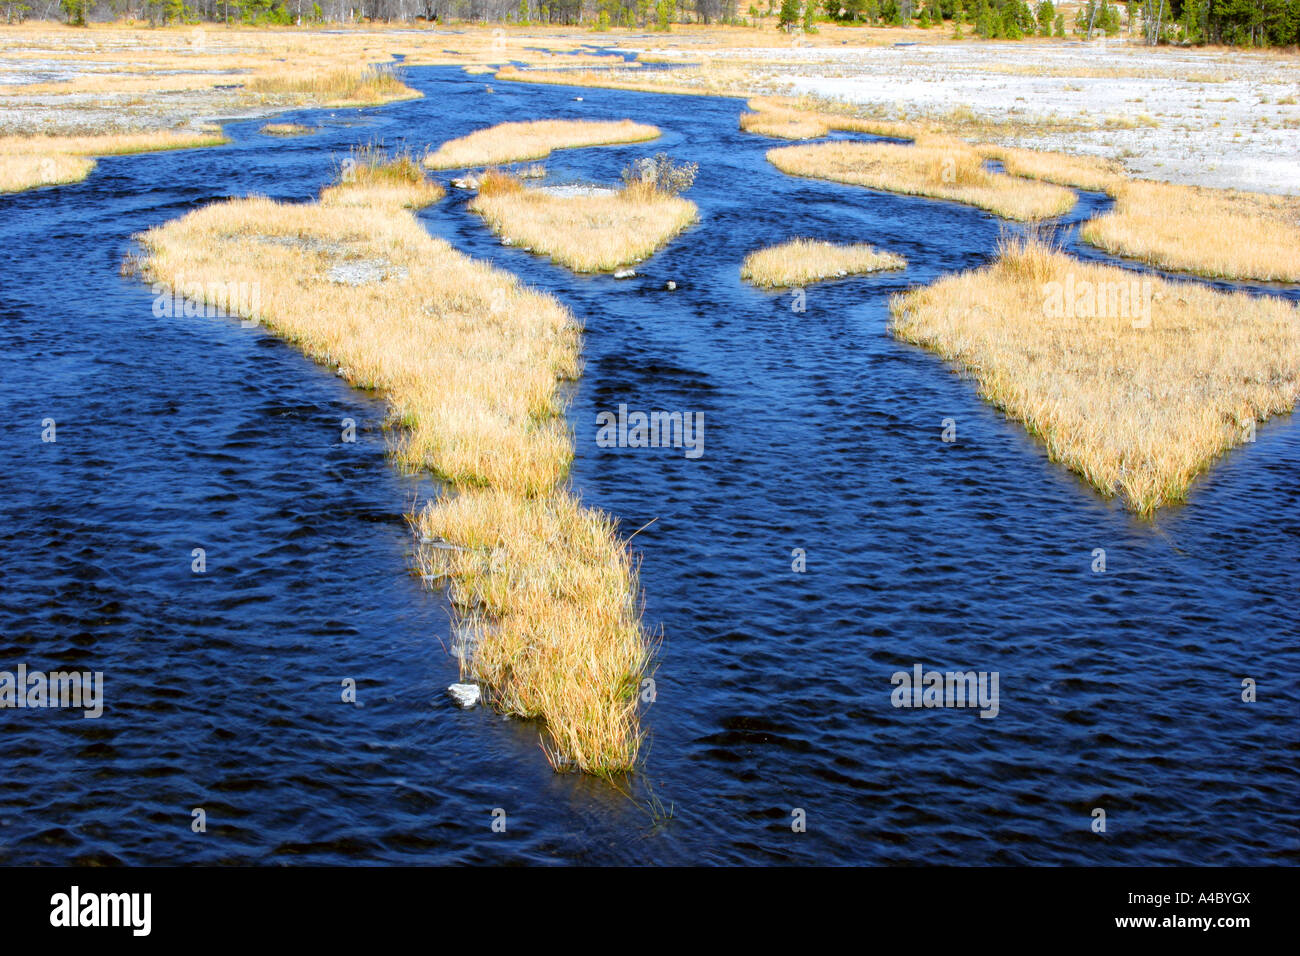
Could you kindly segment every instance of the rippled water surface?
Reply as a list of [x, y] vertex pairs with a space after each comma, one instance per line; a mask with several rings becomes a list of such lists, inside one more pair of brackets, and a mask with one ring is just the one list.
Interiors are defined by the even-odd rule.
[[[1189, 504], [1140, 522], [1046, 459], [1042, 446], [979, 400], [971, 383], [887, 332], [888, 296], [989, 257], [1000, 222], [973, 208], [785, 177], [763, 160], [773, 142], [737, 131], [740, 101], [500, 83], [442, 68], [409, 69], [425, 99], [374, 110], [291, 114], [324, 127], [318, 136], [280, 141], [257, 134], [260, 122], [232, 122], [229, 147], [102, 160], [87, 183], [0, 197], [0, 392], [7, 465], [0, 473], [0, 668], [103, 670], [107, 708], [99, 721], [61, 710], [0, 710], [6, 773], [0, 796], [0, 862], [1169, 863], [1296, 862], [1296, 809], [1300, 432], [1292, 419], [1272, 421], [1195, 484]], [[384, 407], [262, 331], [221, 318], [155, 317], [149, 287], [118, 272], [132, 234], [232, 194], [310, 200], [349, 145], [376, 140], [421, 148], [494, 122], [549, 116], [640, 119], [665, 130], [655, 148], [698, 163], [699, 223], [626, 280], [575, 276], [521, 250], [502, 247], [455, 193], [419, 215], [430, 232], [557, 295], [586, 323], [585, 373], [574, 394], [575, 485], [588, 503], [617, 515], [641, 559], [647, 623], [663, 632], [645, 769], [621, 787], [549, 770], [534, 726], [452, 704], [447, 601], [412, 578], [405, 512], [433, 488], [388, 467]], [[873, 243], [907, 256], [907, 271], [813, 286], [801, 314], [784, 295], [740, 284], [737, 265], [748, 251], [799, 235]], [[1000, 714], [892, 708], [890, 674], [913, 666], [1000, 672]], [[618, 407], [705, 413], [705, 453], [595, 447], [595, 414]], [[547, 164], [553, 181], [612, 181], [646, 145], [559, 152]], [[358, 443], [339, 442], [341, 419], [358, 421]], [[1259, 702], [1240, 702], [1241, 678], [1258, 681]], [[340, 701], [346, 678], [356, 680], [359, 706]], [[1095, 807], [1108, 812], [1106, 835], [1090, 831]], [[192, 573], [192, 548], [206, 550], [207, 573]], [[958, 441], [940, 441], [943, 418], [957, 421]], [[192, 809], [206, 810], [207, 833], [191, 832]], [[1107, 573], [1092, 573], [1093, 549], [1106, 549]], [[507, 811], [507, 832], [491, 832], [494, 808]], [[45, 418], [57, 422], [57, 442], [40, 441]], [[807, 833], [791, 832], [794, 809], [806, 811]], [[806, 573], [791, 571], [794, 548], [806, 551]], [[1072, 222], [1102, 201], [1084, 196]]]

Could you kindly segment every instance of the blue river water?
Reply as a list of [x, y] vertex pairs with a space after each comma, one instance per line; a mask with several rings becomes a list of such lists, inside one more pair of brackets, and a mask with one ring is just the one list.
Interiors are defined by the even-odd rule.
[[[290, 140], [259, 135], [260, 121], [229, 122], [227, 147], [104, 159], [85, 183], [0, 197], [0, 406], [8, 465], [0, 473], [0, 668], [102, 670], [106, 709], [98, 720], [60, 709], [1, 709], [0, 863], [424, 863], [1239, 864], [1297, 862], [1300, 532], [1300, 434], [1293, 417], [1270, 422], [1196, 481], [1188, 504], [1141, 521], [1084, 485], [933, 355], [894, 340], [887, 328], [890, 295], [988, 260], [1006, 225], [975, 208], [787, 177], [764, 161], [775, 142], [737, 130], [741, 101], [506, 83], [444, 67], [407, 69], [425, 98], [372, 110], [289, 113], [322, 131]], [[616, 515], [640, 560], [648, 626], [662, 633], [644, 770], [616, 785], [549, 769], [534, 725], [455, 706], [444, 690], [456, 678], [446, 597], [413, 577], [406, 513], [435, 490], [427, 480], [399, 475], [386, 460], [385, 407], [264, 332], [224, 318], [155, 317], [150, 287], [119, 270], [135, 233], [231, 195], [310, 201], [353, 143], [424, 147], [496, 122], [549, 117], [631, 118], [663, 128], [659, 143], [556, 152], [546, 163], [550, 182], [613, 182], [632, 159], [657, 150], [701, 166], [692, 191], [701, 221], [626, 278], [579, 276], [495, 239], [456, 190], [418, 215], [431, 233], [556, 295], [585, 323], [585, 370], [569, 409], [577, 450], [572, 483], [588, 504]], [[811, 286], [799, 312], [790, 293], [759, 292], [738, 280], [745, 253], [796, 236], [871, 243], [907, 256], [907, 270]], [[999, 713], [892, 707], [890, 675], [915, 665], [999, 673]], [[618, 408], [705, 413], [704, 455], [692, 461], [679, 448], [598, 448], [595, 415]], [[1105, 200], [1084, 195], [1059, 235], [1079, 255], [1070, 226]], [[342, 418], [358, 422], [358, 442], [339, 442]], [[1244, 678], [1257, 681], [1258, 700], [1241, 701]]]

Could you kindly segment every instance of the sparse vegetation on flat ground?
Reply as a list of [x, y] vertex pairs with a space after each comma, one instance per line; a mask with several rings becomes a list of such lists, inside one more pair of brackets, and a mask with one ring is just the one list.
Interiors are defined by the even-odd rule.
[[0, 192], [14, 192], [43, 186], [78, 182], [85, 179], [95, 167], [94, 157], [181, 149], [223, 144], [228, 140], [215, 128], [211, 130], [181, 132], [161, 131], [95, 136], [21, 136], [0, 138]]
[[1161, 268], [1221, 278], [1300, 282], [1300, 198], [1134, 180], [1117, 187], [1114, 209], [1087, 222], [1080, 231], [1082, 239], [1114, 254], [1134, 258]]
[[232, 283], [256, 283], [261, 293], [255, 315], [272, 330], [359, 387], [382, 389], [403, 432], [394, 455], [403, 466], [430, 469], [445, 481], [445, 492], [413, 519], [417, 528], [437, 545], [422, 551], [422, 569], [432, 577], [446, 576], [458, 611], [463, 671], [483, 683], [488, 700], [506, 713], [544, 719], [548, 753], [556, 766], [607, 775], [633, 768], [641, 741], [636, 694], [650, 654], [640, 621], [636, 572], [610, 518], [582, 506], [563, 486], [573, 452], [557, 385], [579, 373], [580, 330], [572, 315], [553, 298], [525, 289], [512, 277], [431, 237], [404, 206], [419, 206], [435, 193], [412, 179], [410, 157], [388, 164], [373, 150], [343, 167], [354, 173], [323, 193], [320, 203], [290, 204], [252, 197], [210, 205], [142, 235], [145, 275], [199, 300]]
[[1023, 220], [1040, 219], [1061, 215], [1072, 207], [1076, 198], [1072, 191], [1058, 186], [987, 171], [979, 154], [961, 141], [927, 137], [912, 145], [839, 141], [777, 148], [767, 152], [767, 158], [782, 172], [901, 193], [953, 201], [976, 206], [1008, 219]]
[[1291, 410], [1300, 394], [1300, 315], [1295, 305], [1278, 298], [1221, 293], [1196, 284], [1166, 282], [1115, 267], [1085, 264], [1036, 240], [1009, 242], [992, 265], [946, 278], [893, 299], [893, 332], [901, 339], [928, 348], [975, 378], [981, 394], [1044, 441], [1050, 457], [1072, 469], [1105, 494], [1121, 494], [1130, 507], [1143, 515], [1185, 498], [1190, 482], [1220, 454], [1250, 437], [1254, 423]]
[[627, 120], [617, 121], [601, 121], [553, 119], [502, 123], [446, 142], [424, 160], [431, 169], [445, 169], [488, 166], [528, 160], [544, 159], [557, 149], [633, 143], [654, 139], [661, 135], [656, 127]]
[[905, 257], [876, 249], [868, 244], [837, 245], [829, 242], [806, 239], [795, 239], [788, 242], [753, 252], [746, 257], [741, 268], [741, 278], [763, 288], [795, 287], [826, 279], [906, 268]]
[[673, 194], [637, 184], [595, 195], [557, 196], [542, 189], [526, 187], [517, 178], [500, 173], [488, 173], [480, 184], [480, 191], [467, 208], [481, 215], [493, 231], [514, 244], [551, 257], [555, 262], [579, 272], [609, 271], [648, 257], [697, 219], [698, 209], [693, 203]]

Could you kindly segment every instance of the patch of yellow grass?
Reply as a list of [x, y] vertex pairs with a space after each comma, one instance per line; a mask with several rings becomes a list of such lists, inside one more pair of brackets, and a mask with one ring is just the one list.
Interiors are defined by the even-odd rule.
[[894, 192], [948, 200], [976, 206], [1008, 219], [1027, 220], [1057, 216], [1069, 210], [1075, 202], [1075, 193], [1062, 187], [986, 171], [978, 153], [961, 141], [928, 136], [911, 145], [875, 143], [837, 142], [780, 147], [767, 152], [768, 161], [787, 174], [824, 179]]
[[759, 287], [798, 287], [820, 280], [904, 268], [908, 265], [901, 255], [878, 250], [867, 244], [838, 245], [828, 242], [801, 238], [753, 252], [746, 256], [741, 268], [741, 278]]
[[294, 95], [325, 107], [343, 107], [373, 105], [422, 97], [421, 93], [405, 85], [397, 72], [390, 68], [370, 66], [346, 66], [337, 68], [278, 72], [252, 77], [244, 86], [247, 91], [254, 94], [271, 95]]
[[536, 188], [526, 187], [516, 179], [502, 174], [489, 174], [480, 185], [480, 192], [467, 207], [482, 216], [493, 231], [513, 244], [550, 256], [553, 261], [579, 272], [604, 272], [647, 258], [697, 219], [698, 208], [690, 201], [636, 185], [600, 195], [558, 196]]
[[1005, 171], [1010, 174], [1096, 192], [1114, 193], [1125, 180], [1124, 172], [1118, 163], [1098, 157], [992, 145], [982, 144], [974, 147], [982, 157], [1001, 161]]
[[573, 148], [640, 142], [656, 138], [661, 134], [656, 127], [627, 120], [617, 121], [562, 120], [556, 119], [505, 123], [476, 131], [466, 136], [446, 142], [426, 157], [425, 162], [432, 169], [442, 169], [483, 166], [547, 158], [554, 149]]
[[1221, 278], [1300, 282], [1300, 198], [1134, 180], [1117, 187], [1114, 208], [1084, 224], [1080, 234], [1084, 240], [1114, 254], [1134, 258], [1162, 268]]
[[790, 104], [799, 102], [766, 97], [754, 97], [747, 102], [750, 112], [740, 114], [739, 123], [741, 130], [757, 134], [786, 139], [811, 139], [826, 136], [833, 130], [865, 133], [893, 138], [914, 139], [924, 134], [924, 129], [917, 124], [821, 111]]
[[266, 135], [288, 137], [293, 137], [311, 135], [317, 132], [318, 128], [295, 123], [269, 123], [264, 125], [259, 129], [259, 133]]
[[322, 205], [364, 207], [378, 205], [418, 208], [431, 204], [446, 195], [443, 187], [425, 177], [421, 162], [408, 151], [392, 154], [376, 143], [351, 148], [347, 157], [339, 161], [335, 183], [321, 191], [320, 200]]
[[545, 719], [552, 762], [559, 768], [570, 766], [605, 775], [634, 767], [641, 739], [636, 701], [648, 663], [648, 641], [640, 622], [637, 575], [612, 518], [582, 506], [570, 493], [528, 499], [494, 490], [478, 490], [440, 499], [423, 510], [417, 524], [422, 535], [457, 546], [424, 552], [424, 572], [451, 578], [453, 599], [463, 614], [459, 630], [468, 647], [459, 647], [466, 670], [490, 688], [493, 704], [507, 714]]
[[893, 332], [901, 339], [928, 348], [974, 377], [982, 395], [1044, 440], [1050, 459], [1063, 463], [1105, 494], [1120, 494], [1141, 515], [1185, 498], [1189, 484], [1216, 456], [1253, 435], [1254, 422], [1291, 411], [1300, 393], [1300, 314], [1295, 306], [1278, 298], [1222, 293], [1197, 285], [1167, 282], [1110, 266], [1086, 264], [1032, 240], [1004, 246], [997, 261], [984, 268], [948, 277], [893, 299]]
[[352, 165], [354, 176], [326, 190], [319, 203], [293, 204], [258, 198], [231, 200], [201, 209], [142, 235], [145, 275], [196, 298], [234, 283], [254, 283], [260, 291], [256, 315], [267, 327], [359, 387], [382, 389], [404, 434], [393, 454], [403, 466], [430, 468], [446, 482], [446, 490], [413, 521], [431, 543], [419, 563], [430, 576], [449, 576], [460, 632], [474, 638], [462, 659], [462, 671], [485, 684], [487, 699], [506, 712], [545, 720], [548, 754], [556, 766], [607, 775], [633, 768], [642, 738], [636, 705], [640, 680], [648, 665], [649, 645], [641, 628], [636, 573], [610, 518], [584, 507], [562, 486], [573, 454], [557, 385], [579, 374], [580, 328], [572, 315], [552, 297], [524, 289], [516, 279], [431, 237], [406, 208], [427, 202], [430, 192], [410, 179], [406, 161], [389, 170], [378, 160]]
[[119, 155], [216, 145], [229, 141], [218, 131], [154, 131], [96, 136], [12, 136], [0, 138], [0, 192], [14, 192], [48, 185], [65, 184], [84, 180], [96, 166], [92, 156]]

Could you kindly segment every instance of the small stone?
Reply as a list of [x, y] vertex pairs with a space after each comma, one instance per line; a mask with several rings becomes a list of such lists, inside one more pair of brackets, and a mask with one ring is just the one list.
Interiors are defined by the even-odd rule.
[[666, 289], [670, 291], [675, 290], [677, 287], [676, 281], [670, 280], [666, 284]]
[[583, 101], [583, 97], [581, 96], [577, 96], [573, 99], [578, 102], [582, 102]]
[[448, 691], [458, 705], [466, 709], [474, 707], [480, 701], [481, 693], [479, 685], [454, 683], [448, 687]]
[[613, 273], [613, 278], [618, 279], [624, 279], [634, 277], [636, 276], [636, 272], [628, 267], [624, 269], [619, 269]]

